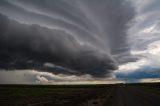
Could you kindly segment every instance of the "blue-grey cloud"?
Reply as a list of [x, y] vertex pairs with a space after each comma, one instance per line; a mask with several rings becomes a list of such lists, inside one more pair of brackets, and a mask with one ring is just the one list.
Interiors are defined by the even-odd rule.
[[139, 69], [124, 73], [120, 72], [118, 72], [116, 73], [116, 77], [119, 79], [123, 79], [126, 80], [124, 79], [128, 80], [126, 79], [131, 80], [137, 80], [141, 79], [154, 78], [160, 78], [160, 67], [152, 66], [154, 67], [150, 66], [144, 66], [140, 68]]

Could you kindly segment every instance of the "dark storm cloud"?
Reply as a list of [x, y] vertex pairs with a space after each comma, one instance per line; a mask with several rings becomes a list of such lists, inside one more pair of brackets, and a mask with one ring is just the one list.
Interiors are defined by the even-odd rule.
[[[124, 0], [111, 0], [81, 0], [77, 1], [69, 0], [26, 0], [0, 0], [0, 13], [5, 14], [0, 16], [0, 51], [0, 67], [7, 69], [7, 68], [20, 69], [33, 68], [41, 70], [54, 71], [62, 73], [83, 74], [90, 74], [96, 76], [103, 76], [108, 73], [109, 74], [112, 70], [116, 69], [117, 65], [123, 63], [120, 61], [128, 61], [132, 60], [129, 53], [130, 47], [127, 41], [127, 32], [129, 23], [134, 17], [135, 12], [133, 8], [130, 3]], [[46, 62], [56, 65], [53, 67], [43, 67]]]
[[28, 68], [43, 68], [43, 63], [48, 62], [58, 65], [63, 66], [61, 67], [54, 67], [52, 70], [59, 70], [59, 72], [67, 71], [70, 72], [66, 69], [62, 67], [66, 67], [72, 69], [77, 70], [77, 72], [82, 73], [87, 73], [95, 75], [100, 75], [101, 73], [105, 74], [105, 71], [114, 69], [115, 67], [113, 62], [108, 55], [102, 53], [97, 51], [91, 47], [87, 46], [80, 45], [72, 35], [68, 34], [64, 31], [58, 30], [53, 30], [38, 26], [39, 25], [30, 25], [20, 24], [17, 22], [12, 20], [8, 20], [5, 16], [1, 15], [0, 16], [0, 26], [1, 30], [0, 43], [0, 50], [1, 48], [0, 56], [1, 68], [21, 68], [19, 69]]

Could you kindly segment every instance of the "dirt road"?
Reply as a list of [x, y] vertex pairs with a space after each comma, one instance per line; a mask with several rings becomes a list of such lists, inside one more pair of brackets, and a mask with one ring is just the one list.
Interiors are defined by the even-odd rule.
[[116, 85], [111, 95], [110, 96], [109, 100], [107, 100], [106, 104], [105, 102], [105, 106], [160, 106], [160, 93], [156, 93], [151, 91], [152, 90], [147, 90], [140, 87], [134, 86], [118, 85]]

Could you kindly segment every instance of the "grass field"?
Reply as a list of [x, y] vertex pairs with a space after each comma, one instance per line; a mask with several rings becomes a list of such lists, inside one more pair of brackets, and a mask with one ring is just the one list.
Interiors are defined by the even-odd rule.
[[102, 96], [107, 94], [111, 89], [113, 85], [0, 85], [0, 106], [5, 105], [13, 106], [18, 105], [22, 106], [25, 105], [36, 106], [41, 105], [45, 105], [45, 104], [54, 106], [69, 105], [73, 106], [79, 104], [79, 105], [94, 99], [97, 100], [99, 100], [103, 98]]
[[[115, 86], [124, 85], [122, 84], [113, 85], [0, 85], [0, 106], [87, 106], [92, 105], [90, 104], [97, 106], [103, 106], [111, 96], [112, 91], [114, 90]], [[124, 86], [137, 86], [141, 88], [145, 88], [150, 89], [156, 90], [155, 89], [159, 91], [160, 87], [160, 83], [147, 83], [143, 84], [129, 84]]]

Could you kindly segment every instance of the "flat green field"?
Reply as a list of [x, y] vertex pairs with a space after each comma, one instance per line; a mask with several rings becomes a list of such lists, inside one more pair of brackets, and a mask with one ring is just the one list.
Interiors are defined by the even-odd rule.
[[62, 105], [73, 106], [80, 105], [89, 101], [89, 100], [93, 100], [93, 99], [97, 101], [98, 100], [103, 99], [103, 96], [106, 96], [109, 92], [111, 89], [113, 85], [0, 85], [0, 106], [22, 106], [26, 105], [33, 106], [45, 105], [48, 106], [48, 105], [55, 106], [64, 106]]
[[[116, 95], [118, 95], [117, 92], [121, 92], [123, 89], [127, 89], [123, 91], [126, 91], [128, 89], [132, 91], [133, 88], [139, 90], [137, 89], [142, 89], [142, 91], [148, 92], [159, 93], [158, 96], [160, 93], [160, 83], [145, 83], [141, 84], [125, 84], [105, 85], [0, 85], [0, 106], [105, 106], [106, 102], [112, 101], [112, 98], [119, 100]], [[122, 90], [119, 91], [119, 89], [122, 89]]]

